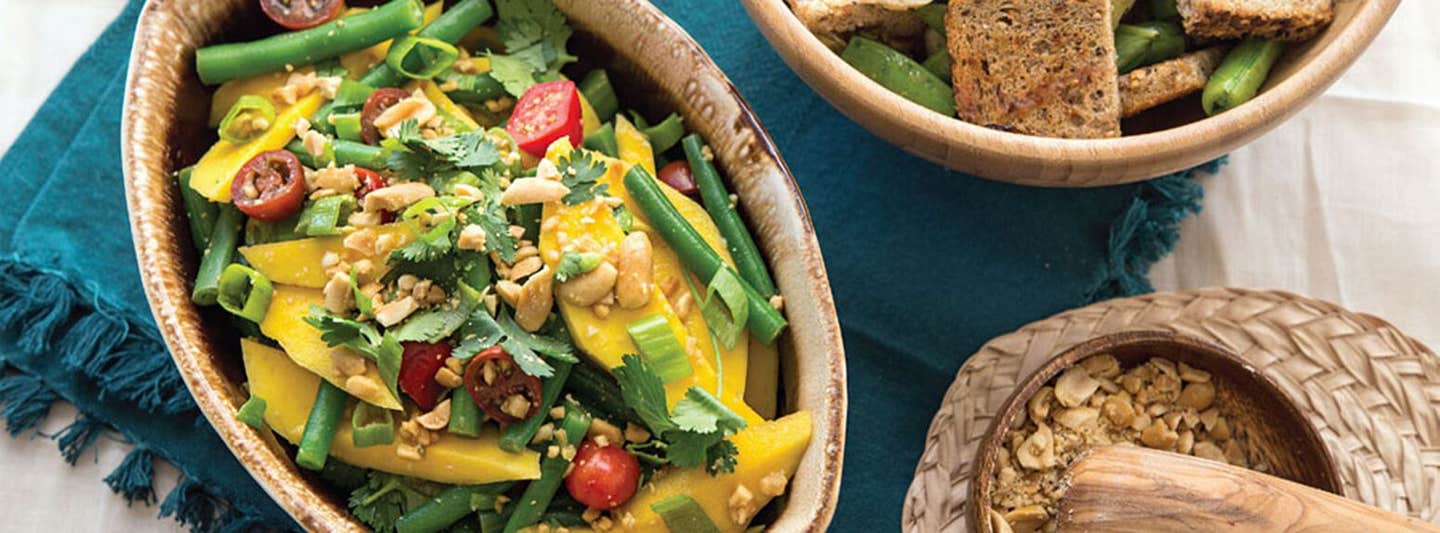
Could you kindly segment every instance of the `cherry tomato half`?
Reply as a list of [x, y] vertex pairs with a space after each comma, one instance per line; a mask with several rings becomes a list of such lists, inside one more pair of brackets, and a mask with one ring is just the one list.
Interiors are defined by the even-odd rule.
[[398, 382], [400, 388], [415, 401], [422, 410], [427, 412], [433, 409], [438, 402], [439, 395], [446, 389], [435, 380], [435, 375], [452, 352], [451, 347], [445, 343], [403, 342], [403, 352]]
[[380, 116], [383, 112], [400, 101], [410, 96], [410, 92], [397, 88], [381, 88], [373, 92], [367, 99], [362, 109], [361, 120], [361, 137], [366, 144], [377, 145], [382, 138], [381, 132], [374, 124], [374, 120]]
[[342, 0], [260, 0], [261, 9], [269, 18], [284, 27], [291, 30], [298, 30], [310, 28], [332, 20], [341, 13], [346, 3]]
[[669, 163], [658, 171], [658, 179], [686, 196], [694, 196], [698, 194], [698, 187], [690, 167], [687, 161], [682, 160]]
[[236, 207], [247, 216], [261, 220], [272, 221], [285, 219], [300, 210], [306, 197], [306, 188], [303, 168], [298, 158], [287, 150], [275, 150], [260, 153], [245, 164], [232, 180], [231, 195]]
[[551, 143], [563, 137], [568, 137], [572, 145], [579, 146], [582, 140], [583, 132], [579, 94], [575, 84], [568, 80], [558, 80], [532, 85], [518, 100], [505, 128], [521, 149], [536, 157], [542, 157]]
[[[511, 356], [497, 345], [482, 351], [472, 358], [466, 369], [464, 383], [479, 407], [492, 419], [506, 425], [530, 418], [538, 411], [541, 400], [541, 383], [539, 379], [524, 373], [516, 364]], [[526, 407], [524, 416], [514, 416], [515, 406]], [[512, 408], [506, 409], [506, 402], [512, 402]]]
[[629, 500], [636, 491], [640, 474], [640, 469], [637, 459], [614, 442], [602, 447], [593, 440], [586, 440], [578, 449], [572, 464], [573, 468], [565, 479], [567, 489], [575, 500], [592, 508], [604, 510], [616, 508]]
[[[377, 172], [368, 169], [356, 167], [355, 172], [360, 186], [355, 190], [354, 194], [357, 199], [362, 200], [365, 196], [374, 191], [389, 186], [388, 181]], [[382, 223], [387, 224], [395, 221], [397, 217], [397, 213], [390, 211], [382, 211], [380, 219]]]

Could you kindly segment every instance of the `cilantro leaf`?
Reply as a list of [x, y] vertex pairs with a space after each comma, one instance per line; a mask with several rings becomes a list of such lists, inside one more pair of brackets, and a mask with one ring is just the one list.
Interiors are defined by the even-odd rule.
[[499, 343], [504, 339], [504, 333], [500, 326], [485, 308], [476, 308], [460, 329], [461, 333], [460, 341], [453, 351], [452, 356], [462, 359], [468, 359], [484, 349]]
[[678, 428], [671, 420], [666, 401], [664, 383], [645, 359], [637, 355], [627, 354], [622, 356], [623, 365], [613, 369], [613, 373], [621, 389], [622, 398], [625, 404], [632, 408], [654, 435]]
[[395, 523], [401, 516], [423, 505], [442, 488], [439, 485], [422, 480], [376, 471], [369, 471], [365, 484], [353, 490], [348, 499], [348, 506], [356, 518], [379, 533], [387, 533], [395, 531]]
[[733, 472], [737, 463], [738, 449], [731, 440], [723, 439], [706, 448], [705, 468], [709, 474], [714, 475]]
[[330, 347], [342, 346], [376, 362], [380, 376], [393, 396], [399, 399], [398, 378], [403, 348], [393, 335], [386, 334], [382, 335], [374, 325], [335, 316], [319, 306], [312, 305], [308, 315], [304, 318], [305, 322], [320, 331], [322, 340]]
[[425, 139], [416, 120], [405, 120], [400, 123], [393, 138], [381, 142], [391, 153], [385, 165], [403, 179], [413, 181], [428, 180], [434, 177], [448, 175], [457, 170], [481, 171], [501, 162], [498, 145], [482, 131], [470, 131], [433, 139]]
[[500, 161], [498, 147], [480, 131], [471, 131], [424, 141], [424, 145], [449, 163], [459, 168], [487, 167]]
[[562, 183], [568, 187], [571, 191], [562, 199], [566, 205], [576, 205], [591, 200], [596, 196], [605, 194], [608, 184], [599, 184], [597, 180], [606, 173], [607, 168], [606, 164], [595, 159], [588, 150], [574, 150], [560, 159], [556, 166], [560, 174]]
[[734, 432], [744, 428], [747, 424], [744, 420], [723, 404], [708, 391], [702, 388], [693, 386], [686, 391], [686, 396], [677, 403], [672, 419], [678, 428], [685, 431], [704, 433], [720, 431], [725, 432]]
[[537, 83], [535, 76], [535, 70], [529, 62], [517, 57], [490, 53], [488, 57], [491, 68], [490, 75], [503, 86], [508, 93], [518, 98], [523, 95], [526, 90]]
[[358, 284], [358, 280], [357, 269], [352, 266], [349, 276], [351, 290], [359, 311], [363, 315], [373, 315], [373, 309], [374, 305], [372, 299], [362, 292]]
[[595, 269], [599, 264], [602, 258], [596, 253], [582, 253], [571, 251], [566, 251], [562, 255], [554, 274], [554, 281], [563, 283], [573, 277], [587, 273]]
[[435, 307], [413, 314], [397, 327], [389, 332], [399, 341], [438, 342], [450, 336], [466, 322], [479, 303], [479, 293], [467, 286], [461, 283], [458, 288], [461, 294], [459, 300], [453, 307], [445, 305]]
[[704, 433], [699, 433], [684, 431], [668, 431], [663, 434], [663, 439], [667, 441], [666, 454], [667, 461], [672, 465], [682, 468], [689, 468], [701, 466], [706, 462], [708, 449], [715, 444], [724, 440], [724, 435], [718, 432]]
[[497, 30], [508, 51], [513, 52], [537, 44], [546, 44], [562, 51], [572, 32], [564, 15], [548, 0], [496, 0], [495, 4], [498, 16]]
[[[507, 336], [512, 340], [522, 343], [528, 348], [557, 360], [572, 363], [579, 363], [578, 359], [574, 354], [574, 347], [569, 340], [568, 332], [562, 330], [550, 335], [544, 335], [528, 332], [521, 328], [507, 315], [502, 315], [498, 323]], [[557, 328], [562, 328], [561, 323], [557, 323]]]
[[486, 234], [485, 251], [494, 253], [503, 261], [513, 261], [517, 250], [517, 244], [515, 238], [510, 235], [510, 223], [503, 206], [498, 203], [492, 196], [492, 200], [474, 204], [465, 210], [467, 223], [479, 225]]

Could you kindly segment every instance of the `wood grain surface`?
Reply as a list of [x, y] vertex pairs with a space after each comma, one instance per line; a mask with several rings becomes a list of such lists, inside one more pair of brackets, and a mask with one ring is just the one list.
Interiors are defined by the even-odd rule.
[[1181, 531], [1279, 532], [1362, 531], [1395, 531], [1440, 532], [1440, 527], [1272, 476], [1200, 458], [1128, 446], [1113, 446], [1097, 449], [1079, 460], [1070, 470], [1070, 487], [1058, 503], [1057, 524], [1060, 531], [1126, 532]]

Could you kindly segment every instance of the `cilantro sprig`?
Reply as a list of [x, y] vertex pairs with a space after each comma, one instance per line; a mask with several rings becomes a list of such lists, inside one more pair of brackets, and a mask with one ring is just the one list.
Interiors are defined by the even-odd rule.
[[482, 131], [470, 131], [433, 139], [424, 139], [417, 121], [412, 119], [401, 122], [395, 137], [381, 143], [392, 151], [385, 165], [403, 180], [420, 181], [462, 170], [480, 172], [500, 162], [499, 147]]
[[592, 200], [597, 196], [607, 194], [608, 184], [598, 184], [598, 179], [606, 174], [607, 168], [606, 164], [595, 159], [590, 151], [577, 149], [560, 158], [556, 165], [562, 183], [571, 191], [561, 200], [568, 205], [576, 205]]
[[399, 399], [398, 380], [403, 349], [398, 339], [388, 333], [383, 334], [372, 324], [339, 317], [318, 306], [312, 305], [308, 315], [304, 318], [305, 322], [320, 331], [321, 339], [330, 347], [343, 346], [376, 363], [380, 375], [393, 397]]
[[660, 442], [650, 444], [644, 451], [651, 457], [659, 459], [658, 451], [663, 451], [664, 461], [677, 467], [686, 468], [704, 465], [707, 472], [713, 475], [734, 470], [738, 451], [728, 437], [746, 427], [746, 422], [703, 388], [693, 385], [677, 404], [673, 413], [667, 407], [664, 383], [652, 366], [641, 357], [627, 354], [622, 357], [623, 365], [613, 370], [620, 387], [623, 400], [631, 407]]
[[498, 318], [492, 317], [485, 308], [477, 308], [471, 314], [469, 319], [460, 328], [460, 341], [452, 353], [454, 357], [465, 359], [499, 343], [525, 374], [541, 378], [551, 377], [555, 370], [541, 355], [547, 356], [554, 360], [572, 363], [579, 363], [574, 347], [570, 342], [568, 333], [557, 323], [549, 334], [529, 333], [519, 326], [508, 313], [502, 311]]

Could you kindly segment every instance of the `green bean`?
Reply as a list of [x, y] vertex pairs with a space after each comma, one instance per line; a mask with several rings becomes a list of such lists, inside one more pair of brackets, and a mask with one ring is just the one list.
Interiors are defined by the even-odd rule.
[[321, 380], [315, 400], [300, 440], [295, 462], [302, 467], [317, 471], [323, 468], [327, 460], [330, 448], [340, 420], [349, 397], [345, 392], [327, 381]]
[[1151, 0], [1151, 14], [1154, 19], [1159, 20], [1179, 20], [1181, 17], [1179, 13], [1176, 0]]
[[[625, 187], [655, 229], [677, 254], [686, 267], [708, 284], [719, 270], [730, 268], [687, 221], [680, 214], [664, 195], [653, 177], [637, 164], [629, 170], [624, 178]], [[750, 306], [747, 328], [763, 343], [770, 344], [776, 340], [787, 325], [786, 319], [769, 303], [769, 298], [760, 295], [744, 278], [740, 278]]]
[[569, 391], [578, 402], [586, 406], [597, 417], [621, 426], [629, 422], [641, 423], [639, 418], [625, 402], [618, 384], [613, 377], [602, 370], [588, 364], [580, 363], [573, 366], [567, 385]]
[[618, 142], [615, 133], [613, 123], [607, 122], [601, 126], [601, 127], [584, 138], [582, 143], [583, 147], [596, 151], [613, 158], [619, 158]]
[[244, 233], [244, 242], [246, 246], [299, 239], [305, 236], [295, 230], [301, 213], [297, 213], [287, 218], [279, 221], [265, 221], [257, 219], [249, 219], [246, 223]]
[[273, 288], [267, 277], [251, 268], [237, 263], [233, 263], [224, 268], [217, 287], [217, 301], [222, 308], [234, 315], [259, 323], [264, 319], [273, 294]]
[[462, 386], [452, 390], [451, 397], [451, 416], [447, 428], [449, 433], [471, 437], [475, 437], [480, 434], [485, 416], [481, 411], [466, 387]]
[[574, 365], [563, 361], [554, 361], [555, 371], [551, 376], [542, 380], [541, 389], [541, 400], [539, 408], [536, 414], [525, 420], [509, 425], [503, 430], [499, 439], [499, 447], [508, 452], [517, 453], [525, 449], [534, 437], [541, 425], [547, 421], [549, 411], [559, 398]]
[[943, 3], [939, 4], [928, 4], [915, 9], [916, 15], [931, 29], [944, 35], [946, 31], [944, 20], [946, 15], [947, 6]]
[[[541, 459], [541, 477], [531, 482], [516, 503], [516, 507], [506, 524], [505, 533], [514, 533], [522, 528], [535, 524], [548, 506], [563, 481], [571, 462], [562, 455], [551, 457], [547, 456]], [[575, 402], [567, 402], [565, 415], [561, 423], [561, 428], [567, 437], [572, 438], [573, 442], [559, 442], [560, 445], [578, 445], [580, 438], [587, 432], [591, 422], [589, 414]]]
[[955, 102], [952, 86], [944, 82], [923, 66], [904, 53], [877, 41], [860, 36], [851, 37], [841, 55], [842, 59], [866, 76], [893, 92], [920, 105], [947, 116], [955, 116]]
[[609, 79], [608, 74], [604, 69], [593, 69], [581, 81], [579, 85], [580, 90], [596, 113], [600, 121], [608, 121], [619, 111], [619, 100]]
[[508, 516], [492, 510], [493, 511], [482, 511], [478, 513], [478, 519], [482, 533], [502, 533], [505, 527]]
[[284, 33], [256, 41], [215, 45], [196, 50], [196, 70], [202, 82], [211, 85], [268, 72], [278, 71], [290, 67], [313, 64], [319, 61], [366, 48], [416, 29], [423, 24], [423, 8], [419, 0], [394, 0], [374, 10], [349, 17], [340, 18], [310, 29]]
[[202, 257], [192, 293], [192, 301], [200, 305], [213, 305], [217, 303], [219, 288], [219, 282], [225, 268], [234, 261], [241, 227], [245, 218], [243, 214], [231, 204], [221, 204], [208, 245]]
[[951, 59], [947, 50], [940, 49], [926, 59], [922, 64], [926, 69], [930, 71], [942, 80], [948, 83], [952, 80]]
[[443, 85], [448, 86], [453, 83], [454, 88], [445, 91], [447, 96], [456, 103], [476, 105], [482, 105], [506, 94], [503, 85], [488, 73], [483, 73], [470, 75], [458, 73], [452, 69], [440, 74], [439, 79]]
[[330, 115], [328, 120], [332, 126], [336, 139], [354, 142], [361, 142], [363, 138], [362, 136], [361, 113], [355, 112], [353, 113], [337, 113]]
[[696, 134], [691, 134], [683, 142], [685, 152], [697, 184], [704, 205], [725, 241], [742, 279], [764, 298], [769, 298], [777, 293], [776, 288], [757, 246], [730, 199], [730, 195], [713, 164], [703, 156], [704, 141]]
[[369, 97], [376, 89], [361, 82], [346, 79], [342, 80], [334, 98], [331, 103], [334, 107], [343, 108], [360, 107], [367, 101]]
[[[336, 139], [331, 142], [336, 164], [341, 166], [350, 164], [369, 169], [377, 169], [384, 168], [390, 154], [389, 150], [381, 147], [373, 146], [358, 142]], [[304, 147], [302, 142], [297, 139], [291, 141], [285, 148], [295, 154], [306, 167], [316, 168], [317, 161]]]
[[197, 251], [202, 253], [207, 248], [216, 220], [219, 205], [212, 202], [189, 186], [190, 177], [194, 166], [180, 170], [177, 174], [181, 196], [193, 243]]
[[470, 513], [486, 509], [493, 509], [497, 492], [493, 487], [453, 486], [439, 493], [425, 503], [402, 516], [394, 524], [397, 533], [431, 533], [444, 530]]
[[1115, 45], [1117, 52], [1117, 71], [1123, 74], [1142, 66], [1172, 59], [1185, 52], [1185, 38], [1182, 27], [1173, 22], [1153, 21], [1134, 25], [1122, 24], [1115, 29]]
[[658, 124], [645, 128], [642, 132], [648, 139], [651, 144], [654, 153], [664, 152], [673, 146], [684, 134], [683, 122], [678, 115], [672, 113]]
[[1202, 95], [1202, 106], [1207, 115], [1215, 115], [1236, 107], [1253, 98], [1268, 76], [1271, 69], [1284, 50], [1285, 44], [1252, 38], [1243, 41], [1232, 50], [1208, 80]]

